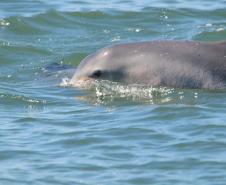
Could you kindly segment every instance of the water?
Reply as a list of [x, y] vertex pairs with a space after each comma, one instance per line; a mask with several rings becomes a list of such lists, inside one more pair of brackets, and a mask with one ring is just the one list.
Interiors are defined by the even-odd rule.
[[149, 184], [164, 185], [173, 184], [224, 185], [226, 181], [226, 119], [225, 115], [226, 105], [226, 90], [190, 90], [162, 88], [157, 89], [129, 86], [111, 83], [103, 83], [98, 85], [90, 90], [82, 90], [62, 85], [72, 76], [74, 69], [85, 56], [106, 45], [117, 43], [163, 39], [217, 41], [226, 39], [226, 4], [224, 0], [213, 1], [191, 1], [169, 0], [159, 1], [118, 0], [104, 1], [91, 0], [77, 1], [71, 0], [53, 1], [41, 0], [37, 1], [27, 0], [0, 0], [0, 158], [0, 184], [9, 185], [19, 185], [33, 184], [37, 185], [76, 184], [86, 185], [91, 184], [106, 184], [113, 185], [124, 184], [133, 185]]

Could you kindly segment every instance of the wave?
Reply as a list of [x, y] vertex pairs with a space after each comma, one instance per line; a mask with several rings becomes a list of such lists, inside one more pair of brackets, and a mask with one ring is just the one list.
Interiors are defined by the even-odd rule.
[[16, 0], [11, 0], [9, 1], [3, 0], [0, 2], [0, 6], [4, 10], [1, 12], [0, 17], [16, 16], [20, 15], [21, 16], [32, 16], [35, 14], [39, 14], [47, 11], [50, 9], [54, 9], [58, 11], [95, 11], [99, 10], [104, 11], [114, 10], [119, 11], [126, 11], [130, 10], [135, 11], [140, 11], [148, 7], [156, 8], [179, 9], [188, 8], [186, 9], [207, 10], [214, 10], [218, 9], [225, 8], [225, 3], [223, 0], [219, 0], [215, 2], [209, 0], [204, 2], [202, 1], [178, 1], [174, 0], [170, 1], [170, 3], [166, 0], [161, 1], [161, 2], [157, 0], [153, 0], [151, 5], [149, 1], [129, 0], [120, 0], [122, 1], [114, 0], [108, 1], [108, 3], [104, 3], [101, 1], [94, 0], [73, 1], [71, 0], [53, 1], [42, 0], [38, 1], [30, 1], [22, 0], [19, 2]]
[[[106, 36], [111, 35], [111, 41], [121, 41], [121, 35], [128, 33], [141, 36], [133, 40], [140, 39], [181, 39], [178, 33], [183, 32], [185, 33], [182, 39], [207, 40], [209, 36], [211, 40], [217, 39], [218, 40], [222, 38], [224, 34], [218, 37], [215, 35], [225, 31], [225, 9], [209, 10], [185, 9], [187, 8], [178, 9], [158, 8], [148, 7], [138, 11], [127, 10], [123, 11], [117, 10], [78, 11], [61, 11], [52, 9], [29, 17], [17, 16], [8, 17], [0, 20], [0, 27], [4, 28], [3, 31], [19, 35], [27, 35], [43, 37], [47, 36], [48, 38], [52, 35], [59, 35], [65, 33], [64, 37], [71, 37], [76, 33], [78, 38], [89, 38], [91, 33], [100, 37], [102, 35]], [[206, 32], [213, 32], [213, 37], [211, 34], [206, 36], [205, 38], [198, 36], [201, 34]], [[207, 16], [210, 16], [209, 20], [205, 20]], [[120, 35], [115, 34], [120, 30]], [[132, 39], [124, 38], [124, 41]], [[195, 22], [194, 20], [199, 20], [199, 22]], [[189, 29], [192, 25], [193, 29]], [[101, 40], [102, 43], [105, 40]]]
[[4, 102], [8, 104], [8, 105], [11, 104], [19, 104], [24, 105], [22, 104], [35, 105], [44, 105], [48, 102], [46, 100], [34, 98], [35, 97], [29, 97], [24, 95], [8, 93], [1, 93], [0, 96], [0, 100], [3, 104]]

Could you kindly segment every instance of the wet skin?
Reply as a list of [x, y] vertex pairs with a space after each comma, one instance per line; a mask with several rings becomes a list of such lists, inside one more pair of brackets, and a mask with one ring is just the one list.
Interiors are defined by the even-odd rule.
[[220, 42], [214, 43], [190, 41], [150, 41], [148, 42], [144, 42], [121, 44], [114, 45], [107, 47], [101, 49], [82, 60], [71, 80], [71, 84], [75, 86], [79, 86], [85, 82], [91, 81], [94, 79], [100, 79], [121, 82], [129, 84], [141, 84], [151, 86], [162, 86], [180, 88], [207, 88], [209, 89], [224, 88], [226, 80], [226, 42]]

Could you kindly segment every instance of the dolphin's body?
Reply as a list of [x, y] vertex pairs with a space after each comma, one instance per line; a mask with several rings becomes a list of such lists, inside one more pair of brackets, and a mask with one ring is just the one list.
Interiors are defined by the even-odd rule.
[[210, 43], [206, 42], [186, 41], [151, 41], [147, 42], [141, 42], [135, 43], [119, 44], [103, 48], [83, 59], [79, 65], [71, 81], [71, 85], [78, 86], [93, 79], [101, 79], [126, 83], [131, 84], [141, 84], [151, 86], [162, 86], [180, 88], [207, 88], [209, 89], [224, 88], [226, 83], [226, 42]]

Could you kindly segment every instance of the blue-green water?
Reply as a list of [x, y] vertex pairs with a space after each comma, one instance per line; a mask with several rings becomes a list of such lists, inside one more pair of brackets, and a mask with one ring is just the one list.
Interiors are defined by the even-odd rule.
[[[65, 86], [66, 79], [71, 77], [73, 70], [86, 55], [104, 46], [115, 43], [164, 39], [213, 41], [226, 40], [226, 4], [224, 0], [210, 1], [168, 1], [110, 0], [112, 1], [94, 0], [77, 1], [73, 0], [52, 1], [44, 0], [0, 0], [0, 161], [0, 185], [7, 185], [51, 185], [67, 185], [71, 184], [90, 185], [139, 185], [143, 184], [168, 185], [183, 185], [187, 184], [208, 185], [226, 185], [226, 90], [210, 90], [154, 89], [134, 87], [126, 87], [119, 84], [101, 84], [95, 88], [87, 91]], [[59, 66], [54, 63], [63, 64]]]

